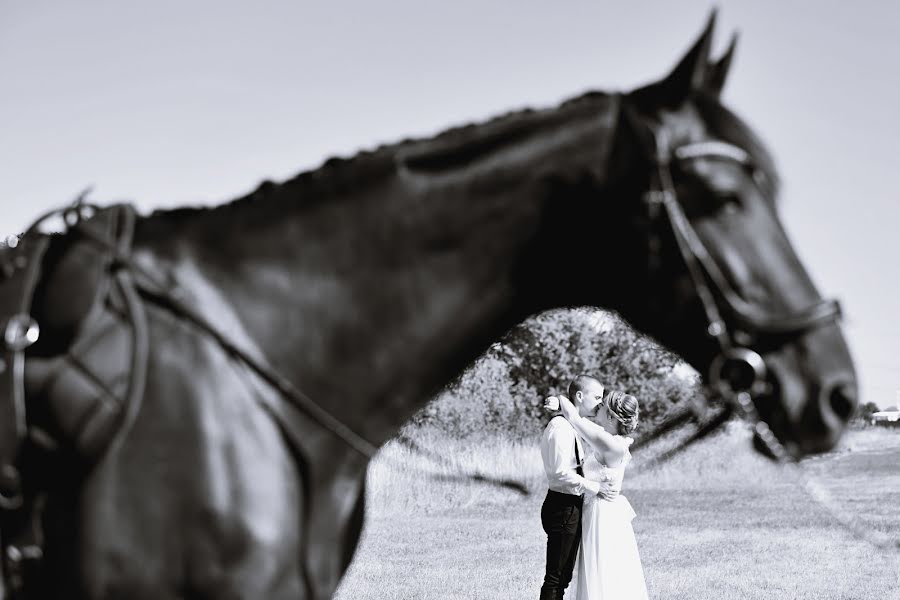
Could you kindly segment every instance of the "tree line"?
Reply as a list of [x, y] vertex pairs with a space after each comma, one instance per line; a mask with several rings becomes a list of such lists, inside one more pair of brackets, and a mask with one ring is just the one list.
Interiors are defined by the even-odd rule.
[[637, 433], [648, 430], [675, 406], [688, 402], [702, 402], [702, 394], [699, 377], [676, 356], [649, 338], [637, 332], [615, 314], [592, 309], [566, 309], [551, 311], [532, 317], [509, 332], [424, 408], [416, 414], [406, 428], [407, 433], [421, 427], [433, 428], [461, 438], [486, 434], [502, 434], [521, 439], [538, 435], [547, 417], [540, 407], [545, 395], [565, 392], [569, 382], [576, 374], [585, 373], [595, 376], [609, 388], [625, 391], [637, 397], [641, 407], [641, 425]]

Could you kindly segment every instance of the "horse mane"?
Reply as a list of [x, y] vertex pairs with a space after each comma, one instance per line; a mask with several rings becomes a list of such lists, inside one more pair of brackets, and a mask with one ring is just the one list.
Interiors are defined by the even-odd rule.
[[264, 204], [283, 201], [284, 191], [290, 190], [290, 202], [300, 202], [305, 206], [332, 198], [342, 192], [381, 181], [395, 173], [399, 164], [417, 170], [427, 170], [458, 167], [515, 142], [557, 125], [570, 116], [572, 110], [596, 112], [599, 104], [606, 108], [611, 95], [597, 91], [591, 91], [560, 103], [558, 107], [539, 110], [528, 108], [511, 111], [482, 122], [471, 123], [447, 129], [430, 138], [406, 138], [398, 142], [379, 146], [372, 150], [363, 150], [350, 157], [333, 156], [324, 161], [319, 167], [302, 172], [281, 183], [264, 180], [252, 191], [228, 202], [214, 206], [169, 208], [153, 210], [149, 218], [160, 218], [169, 221], [201, 216], [226, 217], [252, 203], [254, 210], [262, 209]]
[[403, 166], [413, 170], [424, 171], [450, 169], [462, 167], [504, 147], [511, 143], [517, 142], [556, 126], [565, 119], [570, 118], [572, 110], [587, 109], [594, 111], [603, 100], [608, 100], [611, 96], [603, 92], [591, 91], [565, 101], [556, 108], [537, 110], [529, 108], [507, 113], [485, 122], [465, 125], [447, 130], [430, 139], [414, 142], [412, 147], [402, 153]]

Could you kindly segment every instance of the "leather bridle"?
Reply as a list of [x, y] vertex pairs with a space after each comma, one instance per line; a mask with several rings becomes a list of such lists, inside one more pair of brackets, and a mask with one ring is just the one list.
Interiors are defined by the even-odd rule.
[[[717, 350], [709, 368], [707, 383], [712, 391], [725, 400], [755, 426], [759, 437], [777, 458], [789, 459], [789, 454], [759, 415], [754, 400], [769, 391], [768, 375], [769, 369], [764, 358], [749, 346], [760, 339], [776, 337], [784, 343], [813, 329], [832, 324], [841, 317], [841, 305], [834, 299], [823, 299], [795, 312], [780, 314], [769, 314], [744, 300], [731, 284], [709, 252], [689, 220], [678, 198], [671, 171], [672, 162], [685, 163], [701, 159], [711, 159], [731, 161], [752, 172], [756, 183], [759, 169], [748, 152], [733, 144], [716, 140], [687, 143], [669, 149], [665, 129], [649, 127], [653, 147], [647, 149], [647, 155], [655, 167], [644, 200], [652, 230], [668, 229], [673, 236], [705, 315], [708, 335], [714, 340]], [[661, 244], [651, 245], [649, 260], [651, 265], [659, 264], [661, 257], [657, 255]], [[633, 123], [644, 123], [632, 112], [629, 117]], [[664, 212], [665, 223], [660, 227]]]
[[[809, 477], [760, 415], [753, 400], [768, 392], [768, 366], [761, 355], [747, 346], [749, 342], [773, 335], [784, 343], [813, 329], [835, 323], [841, 317], [841, 308], [836, 300], [823, 299], [801, 310], [786, 314], [766, 315], [743, 300], [730, 284], [701, 241], [678, 200], [670, 168], [672, 160], [683, 162], [706, 158], [734, 161], [755, 173], [758, 168], [747, 152], [735, 145], [719, 141], [707, 141], [684, 144], [667, 151], [658, 132], [653, 132], [656, 146], [651, 154], [656, 167], [655, 176], [645, 197], [649, 214], [659, 219], [662, 208], [703, 308], [708, 326], [707, 332], [715, 341], [719, 349], [711, 363], [708, 377], [709, 391], [727, 402], [728, 407], [714, 415], [674, 447], [643, 463], [642, 469], [647, 470], [666, 461], [692, 444], [716, 431], [729, 420], [734, 409], [753, 426], [754, 433], [773, 457], [792, 473], [811, 498], [848, 532], [878, 548], [900, 550], [900, 539], [880, 536], [841, 507], [818, 482]], [[635, 446], [644, 446], [691, 421], [700, 421], [692, 408], [676, 410]]]

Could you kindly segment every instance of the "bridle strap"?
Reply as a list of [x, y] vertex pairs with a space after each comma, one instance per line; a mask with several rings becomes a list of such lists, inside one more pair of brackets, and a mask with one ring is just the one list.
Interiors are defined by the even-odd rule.
[[[666, 151], [658, 145], [656, 159], [659, 188], [656, 192], [665, 209], [681, 255], [685, 262], [709, 323], [709, 334], [716, 338], [721, 349], [731, 348], [734, 340], [728, 335], [727, 324], [717, 303], [709, 282], [724, 304], [728, 315], [737, 328], [752, 335], [787, 335], [801, 333], [825, 322], [837, 320], [841, 314], [840, 304], [835, 300], [824, 299], [792, 314], [770, 316], [762, 314], [759, 309], [749, 304], [736, 293], [716, 262], [712, 258], [687, 218], [677, 198]], [[700, 142], [675, 148], [674, 155], [684, 161], [707, 157], [716, 157], [734, 160], [747, 155], [741, 149], [722, 142]], [[744, 158], [742, 164], [748, 164], [749, 158]], [[724, 148], [734, 148], [730, 152]]]
[[[367, 459], [373, 458], [378, 452], [378, 447], [328, 412], [269, 364], [265, 359], [250, 352], [206, 319], [174, 291], [132, 259], [130, 253], [123, 253], [120, 248], [114, 260], [121, 268], [120, 273], [129, 273], [134, 282], [132, 289], [136, 288], [140, 295], [190, 322], [211, 337], [226, 351], [241, 361], [265, 381], [271, 385], [291, 404]], [[424, 450], [402, 434], [397, 441], [429, 459], [459, 472], [459, 475], [442, 475], [426, 472], [426, 476], [448, 480], [476, 482], [506, 488], [527, 496], [527, 489], [519, 482], [477, 472], [473, 473], [458, 463]], [[292, 445], [301, 448], [295, 429], [282, 421], [283, 417], [278, 412], [269, 410], [270, 414], [278, 421]], [[99, 244], [109, 246], [109, 240], [84, 227], [80, 232]]]
[[143, 403], [149, 354], [149, 327], [145, 308], [140, 299], [133, 273], [117, 262], [117, 257], [130, 255], [136, 217], [135, 209], [129, 205], [117, 206], [117, 216], [119, 220], [117, 240], [113, 242], [90, 226], [90, 222], [78, 222], [74, 228], [83, 236], [93, 240], [105, 240], [108, 247], [114, 247], [115, 251], [112, 267], [113, 272], [112, 277], [121, 295], [124, 312], [132, 327], [133, 341], [129, 383], [125, 394], [124, 413], [109, 446], [119, 445], [131, 429]]
[[[43, 485], [32, 481], [26, 486], [17, 478], [17, 461], [25, 445], [25, 439], [30, 433], [24, 403], [24, 349], [37, 339], [37, 325], [29, 316], [43, 256], [51, 238], [36, 231], [38, 226], [50, 213], [37, 221], [17, 242], [21, 247], [2, 265], [8, 272], [8, 280], [2, 283], [15, 292], [21, 305], [7, 324], [4, 339], [5, 352], [14, 352], [15, 359], [11, 386], [6, 386], [11, 406], [19, 412], [16, 436], [3, 436], [2, 443], [16, 445], [16, 450], [4, 466], [4, 473], [15, 472], [18, 491], [14, 501], [4, 494], [3, 510], [3, 538], [0, 543], [7, 596], [12, 599], [28, 597], [27, 583], [33, 577], [37, 577], [43, 556], [43, 537], [42, 516], [46, 495]], [[121, 297], [122, 308], [133, 329], [133, 348], [122, 418], [107, 439], [114, 444], [125, 436], [139, 411], [144, 392], [148, 338], [146, 315], [128, 272], [119, 268], [110, 274]], [[62, 212], [69, 228], [93, 239], [102, 239], [120, 254], [129, 253], [135, 218], [134, 208], [125, 205], [110, 208], [115, 222], [112, 232], [100, 232], [81, 221], [82, 211], [90, 208], [79, 204]], [[23, 332], [24, 341], [11, 333], [15, 319], [34, 324], [35, 333], [29, 337], [27, 331]], [[6, 269], [10, 265], [16, 268]]]
[[27, 433], [24, 391], [24, 350], [38, 338], [39, 330], [30, 316], [31, 304], [39, 276], [38, 265], [48, 246], [48, 239], [29, 237], [18, 242], [14, 257], [4, 263], [2, 279], [0, 283], [0, 315], [10, 315], [2, 325], [2, 346], [0, 350], [0, 384], [7, 399], [0, 403], [0, 510], [9, 511], [18, 509], [22, 503], [22, 484], [17, 464]]
[[[842, 314], [838, 301], [824, 299], [792, 314], [770, 316], [761, 314], [760, 310], [746, 302], [734, 290], [695, 232], [677, 199], [670, 171], [670, 155], [660, 138], [665, 134], [649, 128], [655, 144], [648, 154], [656, 163], [657, 187], [647, 192], [651, 220], [655, 220], [660, 203], [664, 206], [672, 232], [702, 304], [712, 335], [717, 341], [720, 351], [711, 364], [711, 391], [728, 402], [725, 408], [701, 426], [684, 442], [644, 464], [644, 468], [652, 468], [670, 459], [694, 442], [710, 434], [727, 422], [735, 411], [752, 426], [755, 436], [781, 465], [791, 469], [813, 499], [818, 503], [843, 527], [858, 537], [880, 548], [900, 549], [900, 540], [879, 539], [860, 522], [834, 506], [829, 494], [807, 476], [794, 457], [779, 440], [757, 410], [754, 398], [766, 386], [752, 385], [745, 389], [735, 389], [720, 377], [729, 360], [753, 369], [757, 385], [767, 370], [764, 359], [752, 350], [735, 345], [736, 340], [729, 333], [724, 315], [745, 334], [756, 337], [764, 335], [787, 336], [801, 334], [813, 328], [837, 321]], [[670, 153], [677, 160], [686, 161], [705, 158], [727, 159], [755, 169], [750, 155], [741, 148], [724, 142], [712, 140], [678, 146]], [[682, 408], [669, 415], [640, 445], [646, 445], [692, 421], [701, 421], [691, 408]], [[644, 123], [630, 108], [626, 106], [627, 116], [635, 123]], [[651, 267], [658, 258], [651, 249], [649, 260]], [[717, 296], [724, 304], [720, 307], [716, 300]]]
[[727, 142], [714, 140], [689, 143], [671, 148], [664, 127], [647, 124], [631, 107], [625, 106], [625, 116], [635, 125], [639, 139], [655, 168], [645, 198], [650, 219], [651, 243], [648, 252], [648, 270], [652, 273], [659, 265], [660, 243], [652, 232], [660, 216], [660, 205], [664, 209], [667, 223], [687, 270], [707, 322], [707, 333], [715, 341], [718, 351], [713, 358], [707, 378], [710, 387], [751, 422], [760, 423], [752, 399], [769, 389], [766, 361], [756, 352], [746, 347], [764, 336], [779, 336], [782, 344], [788, 336], [799, 335], [815, 327], [838, 320], [841, 313], [839, 304], [833, 300], [821, 300], [801, 310], [788, 314], [766, 315], [743, 299], [734, 289], [695, 231], [678, 199], [670, 167], [672, 160], [687, 161], [705, 158], [731, 160], [751, 169], [755, 168], [748, 152]]
[[11, 239], [10, 255], [3, 263], [0, 278], [0, 315], [9, 316], [2, 326], [2, 345], [0, 349], [0, 447], [0, 537], [0, 562], [7, 598], [14, 599], [22, 597], [25, 561], [41, 558], [41, 549], [34, 543], [40, 541], [34, 516], [28, 513], [28, 491], [19, 470], [28, 432], [24, 385], [24, 351], [39, 337], [39, 327], [30, 317], [31, 304], [39, 277], [39, 264], [50, 242], [45, 238], [33, 236]]
[[[118, 252], [118, 248], [112, 248], [117, 251], [114, 261], [137, 276], [135, 284], [141, 295], [166, 308], [178, 316], [190, 322], [214, 339], [222, 348], [245, 364], [260, 377], [274, 387], [292, 404], [364, 457], [371, 458], [378, 452], [379, 448], [316, 403], [270, 365], [263, 357], [255, 355], [243, 347], [209, 321], [156, 277], [134, 261], [130, 254]], [[110, 242], [104, 238], [85, 228], [79, 232], [96, 243], [108, 247]]]
[[224, 349], [244, 363], [260, 377], [274, 387], [292, 404], [364, 457], [371, 458], [378, 452], [378, 447], [366, 439], [311, 399], [271, 366], [264, 358], [251, 354], [197, 312], [193, 307], [164, 291], [149, 273], [140, 269], [139, 265], [127, 258], [122, 259], [147, 282], [139, 281], [138, 286], [142, 294], [158, 304], [164, 306], [180, 317], [192, 323], [211, 337]]
[[656, 193], [665, 210], [680, 252], [694, 284], [695, 290], [702, 304], [708, 323], [707, 333], [716, 339], [721, 349], [731, 348], [731, 339], [727, 332], [726, 325], [710, 288], [707, 286], [703, 271], [704, 266], [700, 256], [706, 254], [705, 249], [695, 234], [680, 206], [675, 193], [667, 158], [660, 155], [657, 160], [657, 171], [660, 188]]
[[[45, 214], [28, 230], [29, 236], [46, 243], [47, 237], [37, 231], [42, 222], [60, 214], [69, 230], [109, 252], [112, 257], [110, 268], [111, 275], [122, 302], [122, 309], [133, 330], [133, 351], [124, 412], [104, 451], [108, 452], [110, 447], [121, 443], [130, 430], [143, 402], [149, 353], [148, 326], [143, 297], [171, 311], [177, 316], [188, 321], [214, 339], [226, 352], [240, 360], [264, 380], [276, 388], [288, 402], [367, 459], [371, 459], [379, 451], [377, 447], [319, 406], [267, 363], [264, 358], [253, 355], [212, 324], [171, 289], [133, 260], [131, 249], [135, 212], [131, 206], [118, 207], [123, 222], [118, 239], [111, 239], [85, 219], [85, 215], [97, 211], [96, 207], [84, 205], [79, 201], [73, 207]], [[0, 540], [0, 549], [5, 550], [4, 571], [7, 594], [13, 599], [27, 597], [26, 574], [32, 572], [42, 557], [42, 533], [39, 522], [29, 529], [24, 522], [24, 532], [12, 543], [6, 539]], [[264, 406], [275, 419], [293, 450], [299, 452], [303, 446], [300, 432], [290, 426], [279, 412]], [[308, 591], [312, 579], [309, 575], [308, 549], [305, 545], [300, 561]], [[19, 420], [23, 438], [28, 428], [23, 411]], [[39, 272], [40, 259], [28, 262], [30, 271]], [[30, 311], [30, 293], [26, 303], [25, 314]], [[18, 397], [24, 410], [24, 393]]]

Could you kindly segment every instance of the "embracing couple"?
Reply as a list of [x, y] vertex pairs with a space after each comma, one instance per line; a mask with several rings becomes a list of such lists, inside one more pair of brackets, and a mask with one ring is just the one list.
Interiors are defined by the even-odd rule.
[[633, 440], [626, 436], [636, 428], [639, 408], [635, 397], [617, 391], [605, 393], [603, 385], [593, 377], [580, 375], [569, 384], [568, 397], [552, 396], [544, 400], [544, 408], [555, 413], [544, 431], [541, 441], [541, 452], [549, 488], [541, 513], [542, 526], [547, 535], [546, 570], [540, 596], [540, 600], [561, 600], [574, 574], [574, 583], [565, 598], [577, 600], [646, 600], [647, 594], [641, 563], [631, 523], [635, 514], [628, 500], [620, 494], [626, 466], [630, 460], [629, 447]]

